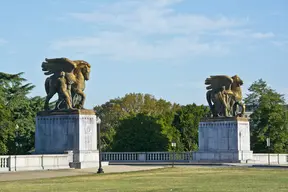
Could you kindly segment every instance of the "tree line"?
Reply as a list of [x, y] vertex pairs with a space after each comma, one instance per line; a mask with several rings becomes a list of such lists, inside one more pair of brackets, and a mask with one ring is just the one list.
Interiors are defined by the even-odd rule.
[[[129, 93], [122, 97], [111, 99], [105, 103], [94, 107], [95, 112], [102, 119], [101, 128], [102, 151], [128, 152], [131, 151], [171, 151], [171, 141], [176, 142], [176, 151], [195, 151], [198, 147], [198, 124], [202, 118], [210, 116], [210, 109], [206, 106], [193, 104], [183, 105], [172, 103], [163, 99], [156, 99], [153, 95], [138, 93]], [[34, 89], [34, 85], [27, 83], [26, 79], [22, 77], [24, 73], [11, 74], [0, 72], [0, 154], [28, 154], [34, 151], [34, 146], [35, 122], [36, 113], [43, 110], [45, 98], [39, 96], [29, 97], [30, 92]], [[276, 153], [288, 153], [288, 118], [287, 109], [284, 96], [268, 86], [264, 80], [260, 79], [252, 84], [249, 88], [249, 93], [244, 100], [245, 104], [250, 107], [253, 112], [250, 117], [251, 145], [251, 149], [255, 152], [268, 152], [266, 145], [266, 138], [269, 137], [271, 141], [271, 147], [269, 150]]]

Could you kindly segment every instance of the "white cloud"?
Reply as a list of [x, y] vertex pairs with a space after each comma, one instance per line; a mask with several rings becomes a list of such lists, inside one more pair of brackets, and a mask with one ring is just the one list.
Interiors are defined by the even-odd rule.
[[275, 37], [275, 34], [271, 32], [264, 33], [258, 32], [254, 32], [250, 29], [240, 29], [238, 30], [225, 30], [220, 32], [219, 35], [224, 36], [228, 36], [238, 38], [242, 38], [262, 39], [266, 39]]
[[278, 47], [283, 47], [288, 46], [288, 41], [284, 41], [286, 40], [282, 41], [272, 41], [272, 44]]
[[254, 33], [253, 32], [252, 37], [258, 39], [262, 39], [271, 38], [275, 36], [274, 33], [270, 32], [266, 33], [262, 33], [258, 32], [259, 33]]
[[171, 5], [181, 2], [180, 0], [148, 0], [144, 1], [126, 1], [119, 3], [112, 4], [107, 7], [102, 7], [91, 13], [74, 13], [68, 14], [74, 18], [82, 21], [96, 23], [115, 28], [119, 28], [123, 30], [127, 30], [143, 34], [186, 34], [198, 32], [205, 30], [218, 30], [216, 29], [238, 26], [245, 23], [245, 20], [237, 20], [224, 17], [214, 18], [210, 18], [203, 15], [189, 14], [180, 13], [171, 7]]
[[220, 32], [219, 35], [225, 36], [238, 37], [247, 37], [247, 34], [250, 33], [251, 30], [247, 29], [242, 29], [240, 30], [225, 30]]
[[[237, 26], [237, 33], [242, 33], [238, 28], [246, 25], [247, 19], [235, 19], [222, 16], [216, 17], [178, 12], [172, 5], [182, 2], [179, 0], [130, 0], [126, 0], [111, 4], [100, 4], [93, 13], [69, 13], [67, 17], [83, 22], [87, 22], [88, 24], [95, 25], [96, 29], [95, 34], [88, 37], [77, 37], [70, 39], [63, 39], [53, 42], [51, 46], [54, 50], [71, 50], [79, 53], [81, 51], [86, 54], [93, 54], [116, 59], [170, 59], [190, 57], [197, 55], [221, 55], [229, 53], [229, 44], [228, 39], [217, 39], [217, 37], [209, 41], [204, 37], [212, 33], [218, 33], [225, 30], [231, 31]], [[255, 38], [264, 38], [266, 34], [254, 33]], [[231, 34], [227, 34], [223, 36], [231, 36]]]
[[7, 43], [8, 42], [4, 39], [1, 39], [0, 37], [0, 45], [3, 45]]
[[224, 54], [228, 52], [228, 51], [223, 44], [215, 42], [206, 43], [202, 43], [198, 42], [196, 38], [190, 37], [177, 37], [173, 38], [163, 41], [146, 42], [141, 40], [136, 37], [130, 36], [128, 34], [104, 32], [95, 37], [82, 37], [69, 40], [58, 41], [53, 44], [53, 48], [59, 50], [70, 48], [78, 52], [83, 51], [81, 52], [88, 54], [101, 55], [107, 56], [112, 59], [147, 59], [171, 59], [175, 58], [199, 55], [206, 54]]

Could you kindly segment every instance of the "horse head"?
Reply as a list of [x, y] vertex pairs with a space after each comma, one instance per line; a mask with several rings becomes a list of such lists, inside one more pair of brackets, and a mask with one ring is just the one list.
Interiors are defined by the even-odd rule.
[[234, 75], [233, 77], [232, 75], [233, 83], [234, 84], [238, 87], [242, 86], [243, 85], [243, 81], [238, 75]]
[[77, 66], [77, 68], [79, 68], [81, 73], [82, 73], [83, 76], [85, 81], [88, 81], [90, 78], [91, 65], [88, 63], [84, 61], [81, 61]]

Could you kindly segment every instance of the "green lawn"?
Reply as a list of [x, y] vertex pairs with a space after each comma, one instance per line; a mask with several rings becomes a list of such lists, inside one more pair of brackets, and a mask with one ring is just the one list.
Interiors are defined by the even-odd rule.
[[253, 191], [257, 192], [282, 191], [288, 191], [288, 170], [272, 169], [237, 168], [208, 168], [178, 167], [176, 168], [168, 168], [149, 171], [138, 172], [96, 175], [59, 178], [37, 180], [5, 182], [0, 182], [0, 191], [2, 192], [6, 191], [17, 192], [25, 191], [50, 192], [56, 191], [63, 192], [85, 192], [89, 191], [124, 192], [135, 191], [139, 192], [144, 191], [170, 192], [187, 191], [210, 191], [208, 192], [216, 191], [247, 192]]

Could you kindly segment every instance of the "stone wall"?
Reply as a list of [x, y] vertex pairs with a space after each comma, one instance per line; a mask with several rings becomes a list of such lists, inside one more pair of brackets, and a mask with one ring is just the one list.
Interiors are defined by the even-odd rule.
[[[65, 169], [70, 168], [69, 164], [73, 161], [73, 154], [67, 153], [69, 154], [43, 155], [28, 155], [6, 156], [0, 156], [0, 172], [19, 171], [44, 170], [55, 169]], [[197, 158], [194, 152], [175, 152], [177, 153], [169, 152], [105, 152], [101, 153], [102, 161], [102, 166], [108, 166], [110, 161], [118, 164], [130, 162], [156, 162], [171, 163], [172, 161], [179, 162], [193, 163]], [[288, 154], [264, 154], [254, 153], [251, 159], [246, 161], [245, 163], [260, 164], [273, 164], [284, 165], [288, 165]]]
[[[197, 162], [199, 153], [195, 152], [174, 152], [176, 153], [170, 152], [101, 152], [102, 161], [116, 162], [119, 164], [127, 162], [167, 162], [167, 163], [172, 161], [179, 162], [193, 163]], [[262, 164], [268, 164], [270, 159], [270, 164], [288, 165], [288, 154], [270, 154], [264, 153], [260, 154], [258, 153], [254, 153], [251, 158], [246, 161], [241, 162], [243, 163]], [[226, 157], [224, 156], [231, 156], [231, 152], [226, 152], [229, 154], [225, 154], [225, 152], [211, 152], [206, 154], [208, 156], [204, 159], [208, 159], [204, 162], [212, 162], [216, 159], [222, 159], [218, 156]], [[239, 152], [235, 152], [234, 156], [240, 157], [245, 155], [243, 150]], [[212, 161], [207, 160], [212, 158]]]
[[249, 161], [248, 162], [248, 163], [263, 164], [280, 164], [288, 164], [288, 154], [278, 154], [258, 153], [254, 153], [253, 156], [253, 160]]
[[9, 156], [0, 156], [0, 172], [15, 171], [21, 171], [40, 170], [61, 169], [65, 169], [70, 168], [69, 165], [69, 155], [67, 154], [59, 154], [55, 155], [19, 155], [13, 156], [15, 155]]

